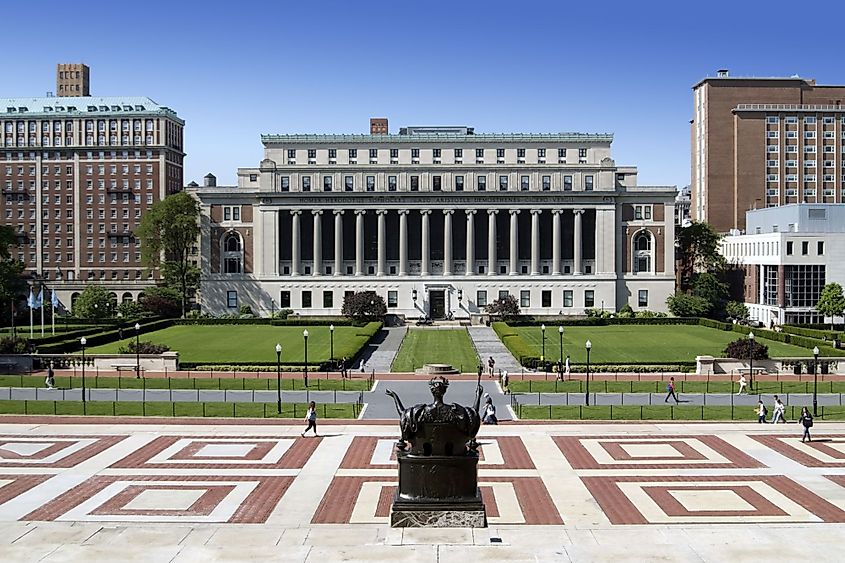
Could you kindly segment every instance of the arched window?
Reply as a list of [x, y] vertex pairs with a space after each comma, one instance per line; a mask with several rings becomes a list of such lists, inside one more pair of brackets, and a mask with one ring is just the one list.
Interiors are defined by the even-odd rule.
[[71, 296], [71, 311], [75, 305], [75, 303], [81, 294], [78, 292], [74, 292]]
[[653, 259], [653, 238], [651, 233], [647, 230], [643, 230], [634, 235], [632, 243], [632, 271], [636, 273], [653, 273], [652, 269]]
[[235, 231], [230, 231], [223, 235], [222, 244], [222, 272], [228, 274], [238, 274], [243, 272], [243, 250], [241, 238], [239, 233]]
[[132, 302], [133, 301], [132, 297], [132, 293], [126, 292], [122, 295], [122, 303]]

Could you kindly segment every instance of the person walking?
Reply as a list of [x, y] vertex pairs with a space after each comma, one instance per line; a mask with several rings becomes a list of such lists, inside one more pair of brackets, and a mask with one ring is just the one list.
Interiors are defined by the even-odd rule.
[[482, 420], [484, 424], [490, 424], [497, 425], [498, 421], [496, 415], [496, 409], [492, 402], [492, 398], [488, 396], [486, 399]]
[[510, 394], [509, 385], [509, 376], [507, 370], [502, 370], [501, 382], [502, 390], [504, 394]]
[[736, 394], [739, 395], [743, 393], [744, 390], [747, 394], [747, 392], [746, 388], [747, 384], [746, 378], [745, 378], [744, 374], [741, 374], [739, 379], [738, 382], [739, 388]]
[[563, 362], [560, 360], [558, 360], [556, 368], [557, 373], [556, 377], [556, 381], [562, 381], [563, 379]]
[[567, 355], [565, 360], [564, 369], [564, 376], [566, 380], [569, 380], [570, 374], [571, 374], [570, 357], [571, 356]]
[[766, 423], [767, 409], [762, 400], [758, 400], [758, 404], [756, 410], [758, 417], [758, 423]]
[[316, 405], [314, 401], [311, 401], [305, 418], [308, 424], [307, 428], [300, 434], [303, 438], [307, 432], [313, 428], [314, 436], [317, 437], [317, 420]]
[[493, 378], [494, 377], [494, 373], [495, 361], [491, 355], [488, 360], [489, 374], [489, 378]]
[[360, 366], [360, 369], [361, 373], [365, 373], [366, 371], [366, 359], [362, 359]]
[[664, 402], [668, 402], [670, 397], [674, 399], [677, 405], [679, 402], [675, 389], [675, 384], [674, 377], [670, 377], [669, 383], [667, 385], [667, 395]]
[[813, 425], [813, 418], [809, 411], [807, 407], [802, 407], [802, 411], [799, 420], [803, 427], [802, 443], [806, 441], [812, 441], [810, 434], [810, 429]]
[[785, 408], [783, 404], [777, 395], [774, 395], [773, 413], [771, 421], [772, 424], [776, 424], [778, 422], [785, 422], [783, 417]]
[[53, 363], [51, 360], [48, 366], [48, 370], [47, 375], [45, 380], [45, 384], [47, 389], [54, 389], [54, 376]]

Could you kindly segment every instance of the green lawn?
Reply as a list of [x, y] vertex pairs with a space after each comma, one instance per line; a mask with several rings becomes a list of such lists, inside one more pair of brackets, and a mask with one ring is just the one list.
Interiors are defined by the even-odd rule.
[[[330, 332], [328, 326], [216, 325], [182, 325], [144, 334], [142, 340], [168, 345], [172, 351], [178, 351], [182, 362], [213, 364], [264, 362], [276, 362], [275, 344], [280, 343], [282, 347], [282, 364], [304, 362], [304, 345], [303, 330], [308, 329], [308, 362], [313, 365], [330, 360]], [[367, 327], [337, 326], [334, 332], [334, 358], [354, 357], [368, 341], [376, 323], [370, 323]], [[132, 340], [128, 338], [121, 342], [115, 342], [86, 349], [93, 354], [106, 354], [117, 353], [119, 348], [128, 344]]]
[[[86, 388], [159, 389], [269, 390], [276, 390], [277, 382], [276, 377], [264, 378], [221, 377], [203, 378], [136, 378], [132, 375], [125, 377], [97, 377], [89, 373], [86, 377]], [[327, 379], [315, 372], [309, 376], [309, 390], [366, 391], [371, 387], [367, 379]], [[44, 387], [44, 375], [33, 376], [21, 375], [1, 375], [0, 380], [0, 387]], [[55, 378], [55, 386], [60, 389], [77, 388], [81, 387], [81, 374], [74, 377], [59, 376]], [[305, 390], [302, 378], [282, 379], [282, 390]]]
[[[124, 402], [90, 401], [83, 407], [82, 401], [42, 401], [2, 400], [0, 404], [0, 414], [59, 415], [139, 416], [188, 417], [213, 417], [288, 418], [300, 419], [304, 417], [308, 407], [306, 403], [283, 403], [282, 413], [278, 416], [276, 405], [271, 403], [211, 403], [189, 402]], [[352, 419], [359, 415], [359, 405], [351, 403], [318, 403], [317, 408], [318, 417]]]
[[[563, 339], [564, 357], [569, 354], [572, 363], [584, 363], [586, 359], [585, 342], [589, 339], [592, 344], [590, 359], [592, 363], [669, 363], [683, 361], [694, 361], [697, 355], [711, 355], [719, 358], [727, 344], [741, 337], [740, 333], [719, 330], [697, 325], [611, 325], [607, 326], [566, 326]], [[759, 342], [769, 347], [769, 357], [809, 357], [813, 354], [807, 349], [758, 337]], [[542, 332], [540, 327], [511, 327], [508, 331], [517, 333], [538, 358], [542, 352]], [[561, 357], [558, 327], [547, 325], [545, 333], [545, 355], [547, 360], [555, 362]], [[511, 338], [504, 338], [506, 346]]]
[[411, 372], [429, 363], [440, 363], [449, 364], [464, 372], [475, 372], [479, 360], [466, 329], [424, 329], [409, 329], [402, 343], [399, 351], [391, 367], [391, 372]]
[[[691, 420], [731, 420], [749, 422], [756, 422], [757, 418], [754, 407], [748, 406], [737, 407], [723, 406], [611, 406], [574, 406], [552, 405], [540, 406], [520, 405], [517, 409], [517, 416], [525, 420]], [[819, 407], [819, 415], [815, 420], [845, 420], [845, 407]], [[787, 420], [794, 422], [800, 413], [800, 407], [787, 406], [785, 413]]]
[[[560, 382], [555, 381], [519, 380], [514, 377], [509, 383], [509, 389], [514, 393], [581, 393], [585, 391], [585, 382], [572, 380]], [[590, 391], [597, 393], [665, 393], [667, 383], [663, 381], [615, 381], [597, 380], [591, 378]], [[753, 381], [755, 393], [768, 394], [811, 393], [813, 389], [813, 381], [758, 381]], [[678, 393], [735, 393], [738, 388], [736, 383], [728, 380], [714, 381], [686, 381], [680, 380], [675, 383]], [[845, 381], [823, 381], [818, 383], [818, 392], [823, 394], [836, 393], [845, 393]], [[732, 376], [715, 376], [721, 378], [728, 378]]]

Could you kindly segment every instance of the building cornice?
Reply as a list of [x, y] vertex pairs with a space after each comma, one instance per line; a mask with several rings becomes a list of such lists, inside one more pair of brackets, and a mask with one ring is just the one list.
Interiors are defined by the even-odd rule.
[[541, 134], [525, 133], [498, 133], [458, 134], [426, 134], [422, 133], [406, 135], [387, 134], [381, 135], [357, 134], [261, 134], [261, 142], [268, 148], [275, 146], [287, 146], [293, 144], [359, 143], [371, 145], [378, 144], [419, 144], [514, 142], [537, 143], [535, 142], [582, 143], [612, 143], [613, 133], [571, 133], [545, 133]]

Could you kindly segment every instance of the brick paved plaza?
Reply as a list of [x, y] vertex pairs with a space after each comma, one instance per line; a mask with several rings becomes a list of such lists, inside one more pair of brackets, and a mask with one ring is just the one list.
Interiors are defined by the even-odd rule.
[[350, 423], [321, 424], [322, 438], [300, 438], [300, 425], [246, 421], [136, 420], [29, 419], [6, 417], [0, 427], [0, 557], [4, 561], [131, 560], [169, 561], [270, 559], [284, 561], [441, 561], [627, 561], [666, 560], [689, 561], [794, 560], [811, 554], [813, 560], [837, 561], [845, 533], [845, 424], [816, 424], [817, 442], [802, 445], [797, 425], [762, 426], [749, 424], [511, 424], [483, 428], [479, 482], [490, 520], [488, 529], [390, 529], [386, 523], [396, 480], [393, 425]]

